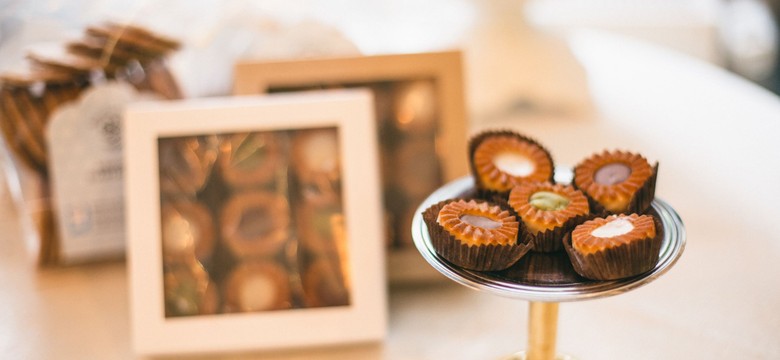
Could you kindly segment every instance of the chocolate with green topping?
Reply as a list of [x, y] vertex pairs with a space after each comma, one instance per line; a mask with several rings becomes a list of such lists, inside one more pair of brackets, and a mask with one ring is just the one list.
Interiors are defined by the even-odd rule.
[[531, 196], [529, 200], [529, 204], [536, 208], [540, 210], [549, 211], [556, 211], [561, 210], [566, 208], [570, 202], [570, 199], [566, 198], [566, 197], [556, 193], [547, 191], [540, 191], [535, 193]]

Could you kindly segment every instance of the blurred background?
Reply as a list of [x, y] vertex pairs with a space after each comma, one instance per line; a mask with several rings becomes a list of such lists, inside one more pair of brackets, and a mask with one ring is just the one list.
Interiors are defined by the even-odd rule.
[[[23, 56], [25, 47], [34, 42], [59, 40], [72, 36], [86, 25], [109, 19], [140, 24], [183, 41], [186, 45], [171, 63], [188, 96], [220, 95], [228, 93], [230, 64], [237, 58], [288, 58], [357, 53], [368, 54], [416, 52], [456, 48], [465, 48], [469, 60], [467, 69], [472, 85], [479, 89], [480, 63], [484, 53], [503, 51], [506, 64], [523, 63], [524, 59], [554, 52], [554, 36], [573, 30], [592, 29], [628, 36], [666, 47], [730, 70], [776, 92], [780, 89], [777, 78], [777, 2], [760, 0], [599, 0], [584, 2], [573, 0], [535, 0], [521, 1], [499, 0], [366, 1], [348, 0], [316, 1], [312, 0], [220, 1], [196, 0], [192, 1], [46, 0], [37, 1], [3, 0], [0, 4], [0, 70], [15, 66]], [[472, 91], [468, 94], [472, 111], [487, 111], [484, 97]]]
[[[700, 210], [724, 208], [711, 193], [732, 189], [742, 203], [767, 196], [765, 188], [745, 186], [747, 179], [761, 178], [743, 169], [726, 173], [718, 166], [725, 157], [736, 166], [775, 170], [756, 154], [772, 154], [759, 146], [775, 142], [771, 129], [776, 98], [720, 75], [724, 70], [780, 94], [778, 1], [760, 0], [372, 0], [169, 0], [0, 0], [0, 73], [24, 67], [29, 48], [40, 43], [62, 43], [81, 36], [86, 26], [107, 21], [137, 24], [180, 41], [183, 45], [165, 60], [186, 98], [230, 95], [235, 62], [242, 59], [275, 60], [354, 55], [398, 54], [458, 49], [463, 51], [469, 130], [511, 121], [556, 148], [564, 164], [571, 164], [591, 149], [579, 139], [583, 133], [616, 146], [631, 144], [665, 160], [664, 196], [679, 200], [678, 208], [693, 231], [719, 231], [717, 219]], [[99, 341], [128, 350], [124, 268], [120, 265], [53, 272], [39, 278], [26, 274], [11, 276], [0, 270], [0, 281], [24, 290], [18, 301], [11, 291], [0, 319], [14, 336], [0, 337], [0, 344], [13, 351], [15, 335], [38, 339], [37, 327], [27, 333], [17, 331], [31, 323], [49, 325], [48, 317], [63, 323], [49, 334], [64, 336], [59, 345], [82, 335], [71, 331], [71, 321], [81, 321], [81, 314], [96, 314], [90, 306], [67, 290], [91, 287], [95, 307], [114, 317], [93, 322], [93, 331], [112, 321], [116, 332], [101, 331]], [[729, 309], [739, 306], [746, 311], [729, 311], [708, 292], [724, 285], [705, 282], [719, 278], [703, 271], [697, 261], [688, 261], [688, 271], [656, 295], [676, 300], [696, 282], [700, 301], [676, 314], [649, 293], [627, 298], [626, 303], [658, 311], [645, 319], [668, 318], [711, 329], [721, 326], [719, 336], [696, 342], [679, 358], [695, 358], [699, 350], [715, 349], [740, 335], [767, 349], [763, 354], [776, 353], [776, 322], [762, 321], [766, 314], [777, 314], [771, 302], [756, 310], [727, 296]], [[395, 317], [387, 348], [398, 359], [420, 354], [430, 342], [416, 333], [417, 318], [433, 317], [424, 288], [391, 293], [391, 312]], [[756, 274], [771, 277], [772, 271], [757, 271], [759, 261], [772, 262], [763, 248], [741, 266], [716, 268], [731, 275], [734, 268], [753, 272], [729, 284], [729, 294], [745, 294], [746, 278], [758, 284]], [[615, 302], [596, 302], [572, 311], [569, 324], [620, 321], [611, 311]], [[706, 249], [685, 254], [693, 259], [719, 260], [716, 255], [734, 252], [730, 236], [748, 239], [737, 225]], [[14, 204], [8, 197], [18, 190], [3, 177], [0, 186], [0, 225], [8, 229], [16, 221]], [[703, 330], [677, 326], [671, 334], [662, 322], [653, 320], [647, 329], [663, 328], [664, 339], [681, 349]], [[667, 85], [649, 80], [678, 76], [682, 71], [694, 74], [669, 97], [656, 96]], [[590, 339], [572, 331], [566, 337], [571, 348], [592, 349]], [[601, 123], [577, 120], [598, 118], [597, 89], [611, 106]], [[770, 214], [771, 202], [760, 202], [738, 209], [751, 214]], [[0, 263], [18, 269], [29, 264], [13, 255], [19, 252], [0, 255]], [[624, 56], [639, 65], [657, 65], [638, 78], [632, 66], [619, 67]], [[0, 145], [0, 171], [14, 171], [8, 149]], [[457, 301], [448, 305], [474, 310], [467, 295], [448, 289]], [[733, 141], [732, 134], [741, 135], [739, 158], [717, 140]], [[494, 312], [496, 301], [483, 296], [475, 314]], [[725, 322], [700, 307], [712, 303], [718, 314], [745, 315]], [[505, 330], [480, 323], [472, 331], [501, 331], [498, 340], [510, 339]], [[602, 305], [607, 316], [591, 319], [586, 311]], [[463, 356], [482, 352], [479, 342], [471, 341]], [[744, 222], [756, 222], [753, 232], [768, 228], [754, 217], [746, 215]], [[647, 89], [631, 89], [626, 79], [655, 86]], [[41, 343], [31, 342], [30, 352], [49, 347], [45, 335]], [[582, 35], [598, 34], [598, 41], [570, 41]], [[709, 139], [701, 134], [720, 126], [720, 136]], [[629, 338], [622, 322], [612, 333]], [[659, 125], [640, 132], [634, 130], [654, 121]], [[589, 52], [577, 55], [577, 44], [586, 44]], [[587, 73], [578, 58], [592, 61]], [[713, 181], [704, 185], [689, 174]], [[75, 340], [71, 351], [83, 351]], [[587, 78], [595, 73], [601, 84]], [[514, 327], [521, 323], [504, 316]], [[740, 125], [753, 119], [752, 128]], [[669, 89], [679, 85], [669, 80]], [[525, 118], [540, 121], [516, 122]]]
[[[231, 94], [233, 65], [239, 60], [280, 60], [352, 55], [396, 54], [458, 49], [463, 51], [468, 127], [473, 130], [510, 119], [581, 119], [599, 117], [598, 110], [594, 108], [586, 72], [575, 56], [571, 40], [577, 34], [593, 33], [642, 42], [684, 58], [700, 60], [704, 66], [727, 70], [777, 93], [780, 89], [778, 62], [777, 1], [759, 0], [598, 0], [585, 2], [570, 0], [453, 0], [410, 1], [309, 0], [217, 1], [210, 0], [136, 1], [104, 0], [0, 0], [0, 73], [25, 67], [29, 50], [43, 43], [63, 43], [79, 37], [87, 26], [107, 21], [136, 24], [181, 41], [182, 47], [167, 57], [167, 65], [185, 97], [225, 96]], [[598, 51], [613, 51], [616, 63], [621, 57], [620, 46]]]

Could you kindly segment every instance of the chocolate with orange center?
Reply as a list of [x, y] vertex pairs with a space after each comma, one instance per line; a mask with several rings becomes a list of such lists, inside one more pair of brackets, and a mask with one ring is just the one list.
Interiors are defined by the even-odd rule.
[[586, 222], [576, 227], [572, 234], [572, 246], [574, 250], [582, 254], [591, 254], [628, 244], [632, 242], [655, 238], [656, 234], [655, 224], [651, 216], [634, 214], [628, 215], [620, 214], [592, 220]]
[[218, 310], [218, 296], [216, 286], [199, 262], [187, 263], [165, 264], [164, 273], [163, 279], [165, 304], [165, 316], [170, 317], [215, 314]]
[[284, 159], [282, 144], [273, 133], [262, 132], [254, 133], [239, 133], [226, 136], [220, 144], [220, 153], [218, 160], [222, 175], [226, 182], [233, 187], [248, 187], [261, 185], [273, 181]]
[[530, 232], [535, 234], [563, 226], [566, 222], [575, 217], [589, 214], [589, 207], [586, 197], [579, 191], [570, 186], [546, 182], [525, 183], [513, 188], [509, 196], [509, 204], [518, 214]]
[[440, 210], [437, 219], [438, 224], [460, 241], [470, 246], [483, 245], [510, 245], [516, 243], [519, 226], [515, 216], [497, 206], [492, 206], [485, 202], [459, 200], [447, 204]]
[[337, 259], [325, 257], [319, 257], [308, 265], [301, 279], [303, 288], [304, 300], [308, 307], [345, 306], [350, 304], [350, 296], [349, 282], [344, 271], [343, 265], [338, 263]]
[[275, 262], [267, 260], [254, 260], [243, 263], [230, 273], [225, 281], [224, 298], [224, 312], [248, 312], [287, 309], [292, 308], [291, 291], [286, 270]]
[[219, 142], [217, 136], [211, 135], [204, 136], [161, 139], [158, 143], [158, 157], [160, 165], [160, 191], [166, 194], [183, 194], [194, 195], [203, 189], [213, 171], [213, 167], [217, 159]]
[[[623, 213], [632, 210], [643, 211], [646, 209], [629, 209], [632, 199], [641, 191], [650, 192], [654, 191], [654, 187], [645, 187], [646, 183], [654, 179], [654, 170], [645, 158], [638, 154], [619, 151], [606, 151], [590, 156], [574, 168], [574, 183], [577, 188], [581, 189], [584, 193], [611, 213]], [[652, 193], [644, 195], [652, 197]]]
[[497, 271], [506, 269], [513, 265], [531, 249], [532, 245], [528, 239], [518, 235], [523, 231], [513, 211], [503, 202], [497, 203], [460, 199], [455, 198], [442, 201], [432, 205], [424, 211], [422, 215], [428, 229], [433, 247], [438, 255], [450, 262], [465, 269], [480, 271]]
[[470, 147], [472, 171], [476, 179], [477, 186], [482, 189], [491, 191], [502, 192], [508, 191], [514, 186], [525, 182], [546, 181], [552, 179], [553, 165], [549, 152], [534, 140], [509, 131], [484, 132], [473, 138]]
[[166, 261], [186, 262], [192, 259], [203, 261], [210, 257], [215, 245], [215, 238], [214, 221], [207, 207], [197, 202], [183, 200], [164, 202], [161, 211], [161, 231], [163, 255]]
[[260, 255], [272, 255], [282, 247], [289, 237], [290, 214], [288, 200], [283, 196], [274, 193], [263, 191], [246, 191], [232, 196], [223, 207], [220, 219], [220, 225], [222, 238], [236, 257], [248, 257]]

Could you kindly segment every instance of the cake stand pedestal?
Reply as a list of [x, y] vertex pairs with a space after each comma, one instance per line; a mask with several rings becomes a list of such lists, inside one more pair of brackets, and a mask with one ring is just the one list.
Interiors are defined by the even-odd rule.
[[529, 301], [528, 346], [526, 351], [512, 355], [507, 359], [546, 360], [571, 358], [564, 355], [556, 355], [556, 341], [559, 303], [592, 299], [622, 294], [646, 284], [657, 278], [670, 269], [680, 257], [685, 247], [685, 229], [680, 217], [670, 205], [657, 198], [653, 202], [649, 213], [657, 217], [662, 225], [662, 244], [659, 259], [654, 268], [640, 275], [620, 280], [598, 281], [585, 279], [576, 274], [565, 252], [547, 254], [530, 252], [516, 264], [506, 270], [491, 272], [481, 272], [464, 269], [449, 262], [438, 255], [433, 247], [427, 227], [421, 215], [424, 210], [437, 202], [456, 197], [470, 197], [473, 193], [473, 178], [464, 177], [445, 185], [430, 195], [420, 206], [413, 219], [412, 226], [412, 236], [417, 249], [429, 264], [448, 278], [466, 287], [500, 296], [515, 298]]

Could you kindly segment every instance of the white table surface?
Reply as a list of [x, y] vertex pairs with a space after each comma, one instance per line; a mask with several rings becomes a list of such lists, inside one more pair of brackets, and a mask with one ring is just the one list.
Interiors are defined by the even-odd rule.
[[[512, 127], [537, 138], [551, 150], [557, 163], [570, 165], [593, 152], [618, 147], [638, 151], [661, 163], [656, 194], [676, 208], [687, 227], [688, 245], [680, 261], [666, 275], [642, 288], [614, 297], [560, 305], [558, 349], [579, 359], [780, 359], [780, 209], [780, 102], [775, 96], [711, 66], [653, 47], [597, 33], [578, 33], [569, 37], [571, 48], [587, 74], [591, 98], [597, 112], [589, 116], [529, 116], [520, 114], [473, 125], [473, 131], [485, 127]], [[122, 262], [37, 271], [25, 253], [13, 212], [4, 196], [0, 246], [0, 359], [131, 359], [126, 273]], [[527, 302], [493, 296], [457, 286], [445, 280], [437, 285], [390, 288], [390, 327], [385, 342], [325, 349], [304, 349], [270, 353], [224, 354], [196, 358], [329, 359], [496, 359], [523, 348], [527, 339]]]

